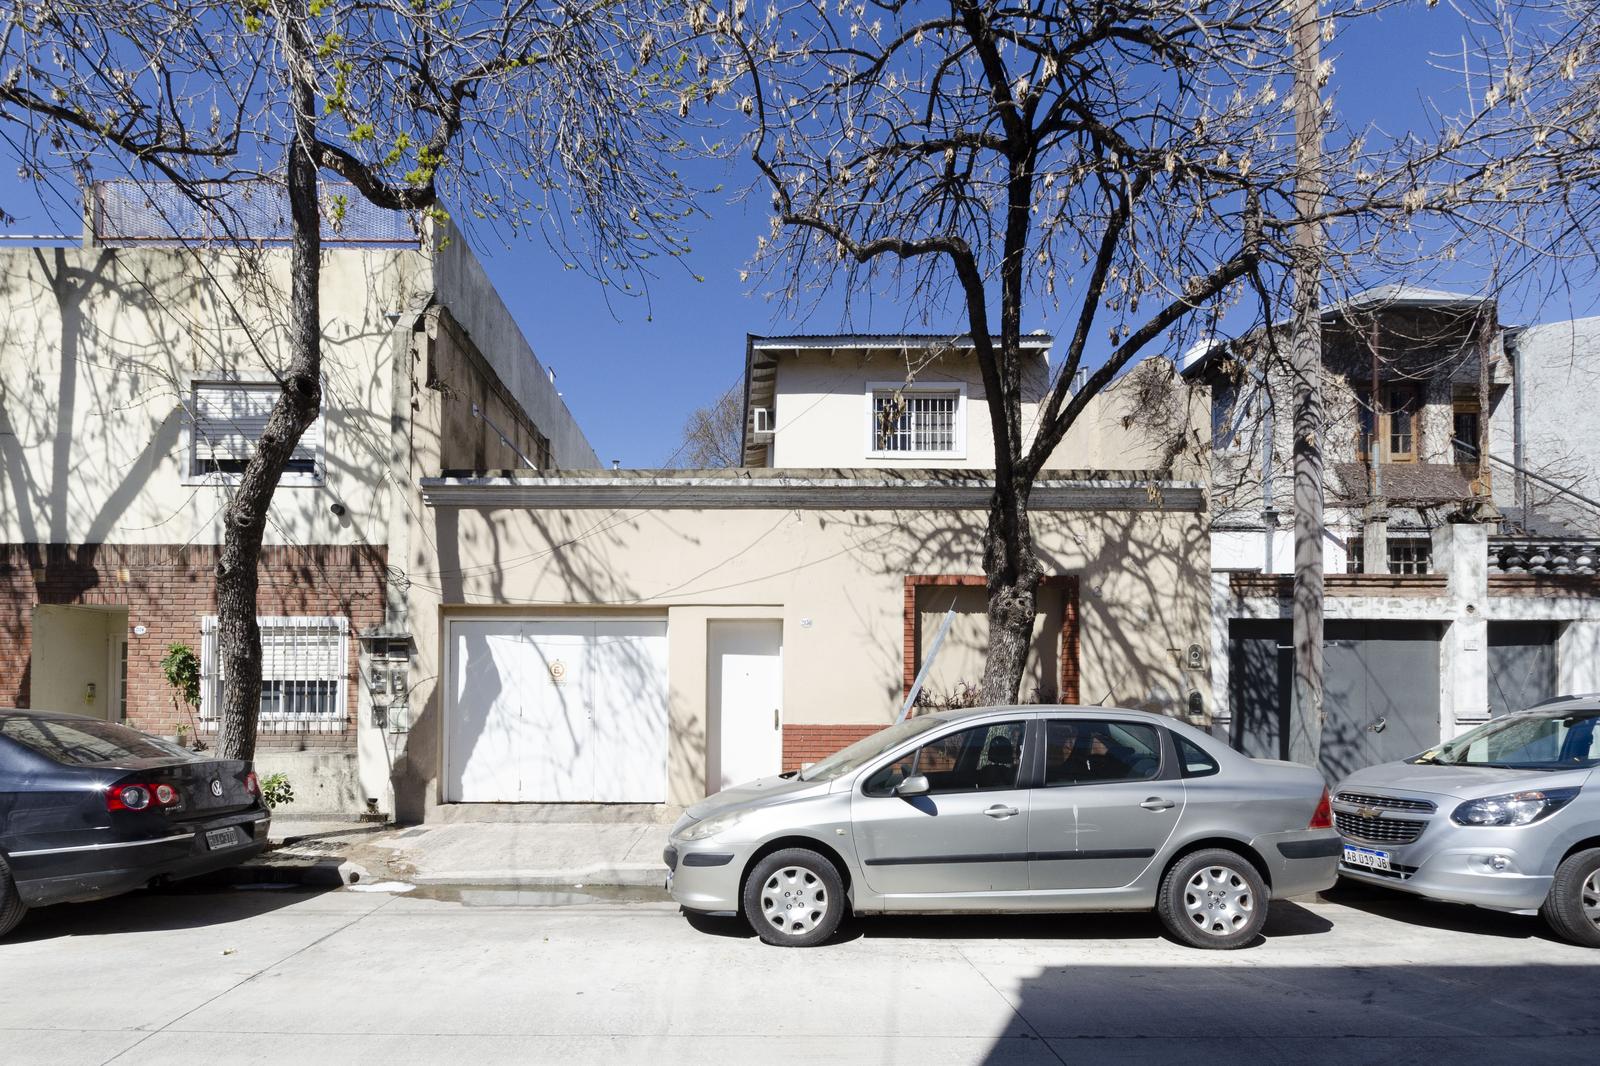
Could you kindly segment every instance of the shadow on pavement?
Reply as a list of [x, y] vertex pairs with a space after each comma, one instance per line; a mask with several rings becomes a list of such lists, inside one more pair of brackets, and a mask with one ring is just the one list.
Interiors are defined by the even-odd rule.
[[1081, 964], [1032, 970], [1003, 991], [1016, 1013], [1016, 1025], [995, 1036], [984, 1066], [1023, 1066], [1083, 1062], [1100, 1066], [1189, 1062], [1322, 1064], [1471, 1062], [1474, 1066], [1591, 1061], [1600, 1023], [1593, 1010], [1594, 967], [1586, 965], [1424, 965], [1388, 960], [1380, 949], [1369, 964], [1316, 964], [1314, 955], [1290, 965], [1262, 965], [1245, 953], [1197, 953], [1198, 961], [1164, 965]]
[[108, 899], [89, 902], [59, 904], [30, 911], [19, 926], [0, 943], [0, 950], [11, 944], [52, 940], [65, 937], [191, 929], [231, 924], [274, 912], [327, 890], [300, 886], [221, 889], [211, 886], [188, 886], [181, 882], [169, 886], [140, 890]]
[[1564, 944], [1538, 916], [1510, 914], [1476, 907], [1433, 900], [1372, 886], [1341, 882], [1335, 888], [1321, 894], [1321, 898], [1344, 907], [1418, 927], [1515, 939], [1541, 939]]
[[[1154, 941], [1168, 938], [1154, 913], [1079, 913], [1069, 914], [953, 915], [868, 915], [849, 919], [830, 943], [837, 944], [860, 939], [1000, 940], [1005, 939]], [[1320, 934], [1332, 931], [1333, 923], [1323, 916], [1291, 901], [1275, 901], [1271, 905], [1262, 940]], [[739, 939], [753, 939], [755, 934], [741, 917], [717, 917], [684, 912], [690, 926], [705, 934]]]

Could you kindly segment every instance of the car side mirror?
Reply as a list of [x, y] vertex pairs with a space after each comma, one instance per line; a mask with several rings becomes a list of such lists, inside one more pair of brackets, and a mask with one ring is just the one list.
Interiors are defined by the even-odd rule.
[[926, 776], [918, 774], [903, 779], [894, 789], [894, 793], [899, 796], [905, 797], [925, 794], [930, 791], [930, 785]]

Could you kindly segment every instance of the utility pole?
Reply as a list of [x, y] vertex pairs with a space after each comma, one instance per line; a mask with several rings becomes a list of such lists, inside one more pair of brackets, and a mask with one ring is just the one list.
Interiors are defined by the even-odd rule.
[[1296, 0], [1293, 21], [1296, 160], [1295, 205], [1299, 220], [1293, 236], [1293, 296], [1290, 365], [1293, 388], [1293, 518], [1294, 564], [1292, 613], [1293, 651], [1293, 700], [1289, 730], [1289, 759], [1317, 767], [1323, 714], [1323, 608], [1324, 586], [1323, 547], [1323, 462], [1321, 444], [1324, 422], [1321, 389], [1322, 355], [1320, 292], [1322, 233], [1316, 218], [1323, 200], [1322, 149], [1322, 103], [1319, 84], [1320, 32], [1318, 0]]

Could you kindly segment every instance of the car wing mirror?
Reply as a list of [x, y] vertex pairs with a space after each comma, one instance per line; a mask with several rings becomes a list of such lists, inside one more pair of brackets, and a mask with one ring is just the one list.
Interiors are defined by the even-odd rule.
[[895, 787], [894, 791], [897, 796], [906, 797], [926, 794], [930, 789], [930, 785], [926, 775], [916, 774], [904, 779]]

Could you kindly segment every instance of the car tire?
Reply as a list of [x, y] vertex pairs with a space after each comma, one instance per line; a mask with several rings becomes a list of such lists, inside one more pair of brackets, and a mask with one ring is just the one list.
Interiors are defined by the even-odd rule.
[[1169, 867], [1161, 883], [1156, 912], [1171, 935], [1188, 946], [1204, 949], [1238, 949], [1256, 940], [1267, 917], [1268, 894], [1264, 880], [1251, 861], [1233, 851], [1219, 848], [1198, 851], [1180, 858]]
[[4, 857], [0, 855], [0, 937], [3, 937], [16, 927], [28, 911], [16, 888], [10, 869]]
[[1566, 858], [1557, 868], [1549, 894], [1540, 912], [1550, 927], [1562, 938], [1580, 945], [1600, 948], [1600, 847], [1577, 852]]
[[746, 920], [759, 937], [768, 944], [787, 947], [809, 947], [823, 943], [837, 931], [848, 905], [841, 875], [831, 860], [817, 852], [802, 848], [792, 848], [779, 851], [765, 857], [752, 869], [746, 881], [743, 894], [743, 909]]

